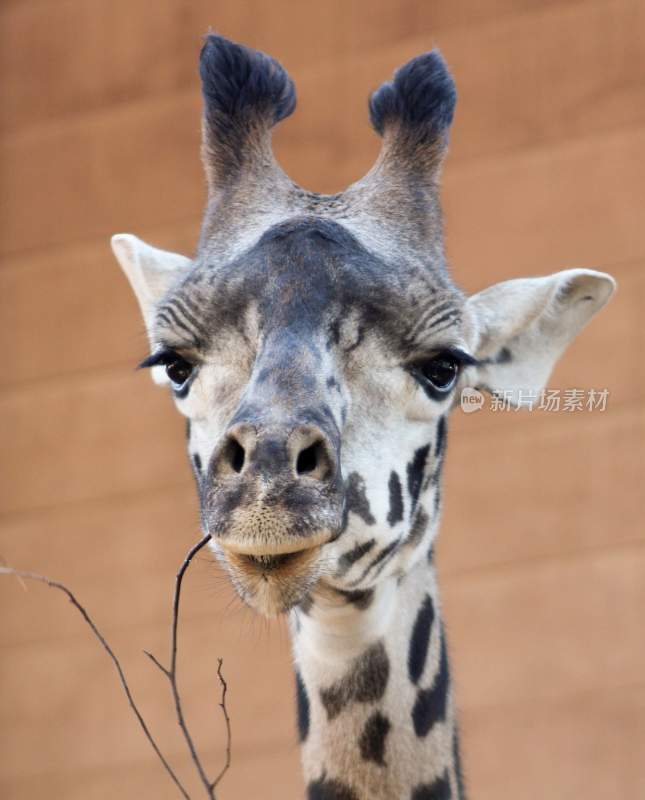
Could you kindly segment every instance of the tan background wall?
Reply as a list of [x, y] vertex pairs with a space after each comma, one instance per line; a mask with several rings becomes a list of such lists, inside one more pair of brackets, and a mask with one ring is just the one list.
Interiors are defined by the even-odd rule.
[[[645, 5], [639, 0], [556, 1], [510, 0], [371, 0], [306, 3], [113, 0], [5, 0], [0, 11], [0, 165], [2, 172], [0, 251], [2, 457], [0, 555], [12, 564], [45, 572], [73, 586], [121, 655], [138, 698], [169, 756], [195, 788], [174, 720], [166, 684], [141, 653], [143, 647], [165, 656], [173, 572], [199, 534], [193, 487], [183, 452], [183, 429], [168, 397], [132, 368], [147, 352], [135, 302], [107, 247], [110, 233], [130, 229], [159, 245], [191, 252], [204, 197], [198, 153], [200, 99], [195, 67], [201, 35], [210, 27], [278, 56], [297, 81], [300, 110], [276, 132], [276, 150], [288, 173], [309, 188], [334, 192], [367, 170], [379, 147], [366, 118], [366, 94], [408, 58], [439, 43], [454, 72], [461, 94], [444, 184], [448, 252], [456, 279], [470, 292], [499, 279], [583, 265], [609, 270], [620, 282], [619, 294], [566, 354], [551, 385], [612, 390], [605, 413], [454, 414], [447, 471], [446, 509], [439, 556], [463, 729], [466, 769], [472, 797], [483, 800], [645, 797], [645, 536], [643, 525], [645, 295]], [[42, 587], [1, 579], [0, 673], [0, 797], [81, 800], [177, 797], [136, 726], [107, 659], [64, 599]], [[285, 624], [269, 625], [240, 607], [217, 569], [204, 557], [188, 576], [182, 634], [181, 680], [189, 717], [212, 772], [222, 763], [224, 738], [217, 707], [216, 657], [224, 657], [234, 734], [233, 764], [219, 798], [282, 800], [301, 796], [287, 636]]]

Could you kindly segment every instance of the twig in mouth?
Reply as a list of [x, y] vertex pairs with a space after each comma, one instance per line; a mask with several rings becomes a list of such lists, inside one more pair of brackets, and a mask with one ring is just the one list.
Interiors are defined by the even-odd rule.
[[144, 651], [151, 660], [167, 678], [169, 682], [174, 701], [177, 720], [198, 774], [210, 800], [215, 800], [214, 789], [215, 784], [208, 777], [202, 764], [185, 721], [182, 705], [177, 683], [177, 668], [178, 628], [181, 588], [184, 575], [193, 558], [207, 543], [211, 537], [208, 533], [189, 551], [176, 576], [173, 604], [170, 651], [170, 667], [166, 668], [151, 653]]

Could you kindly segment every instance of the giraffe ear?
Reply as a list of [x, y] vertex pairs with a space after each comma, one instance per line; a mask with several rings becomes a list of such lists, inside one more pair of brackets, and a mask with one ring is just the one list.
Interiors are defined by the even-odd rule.
[[182, 255], [154, 248], [132, 234], [116, 234], [111, 239], [112, 250], [129, 281], [139, 304], [149, 336], [151, 335], [151, 329], [156, 305], [182, 273], [189, 268], [191, 260]]
[[507, 397], [518, 406], [530, 402], [530, 398], [543, 389], [557, 360], [572, 339], [606, 303], [614, 292], [615, 280], [607, 274], [585, 269], [570, 269], [546, 277], [511, 280], [497, 284], [469, 298], [466, 305], [475, 333], [474, 354], [480, 363], [466, 371], [464, 378], [467, 384]]

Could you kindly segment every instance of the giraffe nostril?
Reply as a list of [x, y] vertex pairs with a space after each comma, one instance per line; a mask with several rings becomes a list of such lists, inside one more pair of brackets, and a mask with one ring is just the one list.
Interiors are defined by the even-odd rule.
[[301, 450], [296, 457], [295, 468], [296, 477], [304, 477], [321, 481], [326, 481], [334, 474], [334, 467], [327, 448], [323, 440], [318, 439], [311, 444]]
[[234, 472], [241, 473], [245, 463], [246, 456], [244, 448], [237, 440], [232, 438], [226, 446], [224, 454], [225, 459]]
[[297, 458], [296, 469], [297, 474], [300, 475], [314, 472], [319, 465], [322, 445], [319, 441], [312, 444], [300, 452]]
[[260, 429], [260, 434], [248, 424], [239, 424], [231, 427], [214, 455], [210, 469], [213, 478], [247, 479], [254, 480], [259, 477], [264, 484], [277, 481], [296, 480], [328, 482], [334, 478], [337, 464], [336, 455], [325, 435], [313, 426], [299, 426], [289, 432], [284, 432], [278, 426], [265, 430]]

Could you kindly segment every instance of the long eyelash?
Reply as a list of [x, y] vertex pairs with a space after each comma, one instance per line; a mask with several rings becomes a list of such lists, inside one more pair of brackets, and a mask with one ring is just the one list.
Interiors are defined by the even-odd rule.
[[441, 352], [451, 355], [454, 359], [458, 361], [462, 367], [476, 366], [480, 365], [480, 361], [465, 351], [458, 348], [447, 348]]
[[455, 360], [461, 368], [466, 368], [472, 366], [480, 366], [482, 362], [465, 351], [458, 347], [451, 347], [449, 346], [435, 350], [434, 355], [426, 355], [425, 357], [417, 359], [413, 364], [413, 366], [447, 356]]
[[160, 365], [166, 365], [172, 363], [172, 361], [177, 359], [177, 355], [174, 351], [168, 350], [160, 350], [144, 359], [141, 363], [137, 365], [136, 369], [145, 369]]

